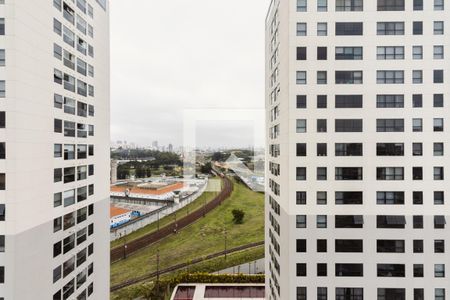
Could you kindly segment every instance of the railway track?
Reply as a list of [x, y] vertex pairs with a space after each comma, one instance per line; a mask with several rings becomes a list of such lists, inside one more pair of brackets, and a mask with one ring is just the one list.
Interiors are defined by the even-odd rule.
[[205, 205], [179, 220], [159, 229], [159, 230], [148, 234], [134, 240], [130, 241], [124, 245], [114, 248], [110, 252], [110, 259], [111, 263], [116, 262], [168, 236], [188, 226], [204, 216], [217, 207], [226, 199], [230, 196], [233, 190], [233, 184], [230, 179], [222, 175], [223, 188], [219, 194], [211, 201]]
[[114, 292], [124, 288], [150, 279], [155, 277], [179, 270], [183, 269], [195, 264], [225, 255], [226, 254], [230, 254], [257, 247], [264, 245], [264, 241], [262, 241], [253, 243], [236, 247], [228, 250], [219, 252], [203, 257], [197, 258], [193, 260], [189, 263], [183, 263], [179, 264], [157, 271], [120, 283], [111, 287], [110, 291]]

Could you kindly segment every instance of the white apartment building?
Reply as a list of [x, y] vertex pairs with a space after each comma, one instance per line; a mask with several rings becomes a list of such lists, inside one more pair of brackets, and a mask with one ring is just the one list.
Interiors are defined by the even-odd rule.
[[450, 223], [449, 155], [450, 107], [450, 3], [442, 0], [272, 0], [266, 22], [266, 94], [268, 178], [266, 217], [267, 299], [298, 300], [439, 300], [450, 299]]
[[109, 51], [109, 17], [107, 0], [1, 0], [0, 5], [0, 249], [0, 299], [8, 300], [49, 299], [109, 299], [109, 293]]

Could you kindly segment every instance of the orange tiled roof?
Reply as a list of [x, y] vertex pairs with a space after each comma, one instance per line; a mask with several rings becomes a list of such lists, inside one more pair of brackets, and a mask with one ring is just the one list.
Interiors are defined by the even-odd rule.
[[114, 217], [120, 215], [130, 212], [130, 210], [125, 209], [113, 206], [112, 204], [110, 207], [110, 217]]
[[[176, 183], [159, 189], [147, 189], [135, 187], [131, 188], [130, 192], [133, 193], [139, 194], [156, 195], [160, 195], [165, 194], [184, 187], [184, 185], [181, 181]], [[125, 186], [111, 186], [110, 191], [113, 192], [123, 192], [128, 188]]]

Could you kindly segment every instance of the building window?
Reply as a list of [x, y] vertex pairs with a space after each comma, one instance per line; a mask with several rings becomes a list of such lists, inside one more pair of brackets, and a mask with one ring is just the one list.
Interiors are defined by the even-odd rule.
[[327, 84], [327, 71], [317, 71], [317, 84]]
[[384, 46], [380, 46], [378, 47], [377, 48], [377, 59], [380, 60], [389, 60], [404, 59], [404, 47], [402, 46], [387, 46], [389, 47]]
[[412, 146], [412, 155], [415, 156], [422, 156], [423, 154], [423, 147], [422, 143], [413, 143]]
[[306, 228], [307, 226], [307, 219], [306, 215], [297, 215], [296, 218], [296, 228]]
[[423, 0], [414, 0], [413, 3], [413, 10], [416, 11], [422, 11], [423, 9]]
[[54, 207], [58, 207], [62, 205], [62, 193], [55, 193], [54, 196]]
[[299, 108], [307, 108], [307, 99], [306, 95], [297, 95], [296, 100], [296, 107]]
[[306, 253], [307, 251], [307, 240], [305, 239], [297, 239], [296, 242], [296, 252], [301, 253]]
[[305, 191], [297, 191], [296, 194], [296, 204], [299, 205], [306, 205], [306, 203], [307, 195]]
[[316, 219], [317, 228], [327, 228], [327, 216], [325, 215], [318, 215], [317, 214]]
[[0, 159], [5, 159], [6, 157], [6, 143], [2, 142], [0, 144]]
[[0, 98], [5, 98], [6, 94], [6, 84], [4, 80], [0, 80]]
[[336, 47], [335, 50], [335, 59], [338, 60], [362, 60], [363, 58], [363, 48], [361, 47]]
[[396, 94], [398, 95], [377, 95], [377, 108], [403, 108], [404, 106], [404, 95]]
[[444, 81], [444, 75], [443, 70], [434, 70], [433, 73], [433, 82], [436, 83], [443, 83]]
[[[317, 300], [326, 300], [328, 299], [327, 294], [327, 287], [318, 287], [317, 290]], [[318, 276], [327, 276], [326, 273], [326, 264], [318, 264]], [[319, 269], [320, 267], [320, 271]]]
[[444, 10], [444, 0], [434, 0], [434, 10], [436, 11], [440, 11]]
[[297, 263], [296, 266], [296, 275], [297, 277], [301, 276], [302, 277], [307, 276], [307, 267], [306, 263]]
[[416, 205], [422, 205], [423, 203], [423, 192], [415, 191], [413, 193], [413, 204]]
[[440, 132], [444, 131], [444, 119], [442, 118], [434, 118], [433, 121], [433, 130], [436, 132]]
[[297, 23], [296, 29], [297, 35], [298, 36], [306, 36], [307, 34], [307, 23]]
[[442, 191], [434, 191], [433, 195], [434, 201], [434, 205], [443, 205], [444, 203], [444, 192]]
[[328, 132], [327, 131], [327, 119], [318, 119], [317, 122], [317, 132], [322, 133]]
[[377, 167], [377, 180], [404, 180], [404, 168], [402, 167]]
[[402, 119], [377, 119], [376, 122], [377, 126], [376, 131], [379, 132], [404, 132], [404, 120]]
[[413, 94], [412, 99], [413, 105], [411, 105], [415, 108], [419, 108], [423, 106], [423, 98], [422, 94]]
[[445, 253], [445, 240], [434, 240], [434, 252], [437, 253]]
[[307, 300], [307, 288], [305, 287], [297, 287], [296, 292], [297, 290], [297, 293], [296, 300]]
[[423, 82], [423, 71], [421, 70], [413, 70], [412, 73], [412, 83], [415, 84], [422, 84]]
[[350, 192], [335, 192], [335, 204], [338, 205], [362, 205], [363, 203], [363, 193], [361, 192], [352, 192], [348, 191]]
[[[318, 95], [317, 98], [317, 108], [327, 108], [327, 95]], [[326, 72], [325, 75], [326, 77]], [[326, 78], [325, 79], [326, 81]]]
[[401, 229], [405, 228], [406, 220], [405, 216], [401, 215], [378, 215], [377, 218], [377, 228], [396, 229]]
[[307, 84], [307, 75], [306, 71], [297, 71], [296, 74], [296, 84], [300, 84], [303, 85]]
[[317, 167], [317, 178], [318, 182], [320, 180], [327, 180], [327, 168], [325, 167]]
[[335, 156], [362, 156], [363, 154], [363, 147], [362, 143], [336, 143], [335, 146]]
[[377, 204], [382, 205], [402, 205], [405, 203], [404, 200], [404, 192], [377, 192]]
[[404, 35], [405, 30], [404, 29], [405, 27], [404, 22], [377, 22], [377, 35]]
[[317, 60], [327, 60], [327, 47], [317, 47]]
[[435, 167], [433, 168], [434, 172], [434, 180], [444, 180], [444, 167]]
[[445, 265], [443, 264], [435, 264], [434, 267], [435, 273], [435, 277], [437, 278], [441, 278], [445, 277]]
[[335, 108], [362, 108], [363, 106], [363, 96], [361, 95], [336, 95], [335, 98]]
[[316, 200], [318, 205], [326, 205], [327, 203], [327, 192], [325, 191], [318, 191], [316, 195]]
[[403, 240], [377, 240], [377, 253], [405, 253], [405, 241]]
[[412, 121], [412, 126], [413, 132], [421, 132], [423, 131], [422, 120], [421, 118], [414, 118]]
[[421, 46], [413, 46], [412, 50], [413, 54], [412, 55], [413, 59], [415, 59], [419, 60], [423, 59], [423, 47]]
[[320, 253], [326, 253], [327, 251], [327, 240], [325, 239], [318, 239], [316, 244], [317, 252]]
[[405, 1], [403, 0], [377, 0], [377, 10], [380, 11], [404, 11], [405, 9]]
[[296, 122], [296, 132], [299, 133], [306, 133], [307, 131], [307, 120], [305, 119], [297, 119]]
[[317, 0], [317, 11], [320, 12], [326, 12], [327, 10], [327, 0]]
[[363, 294], [364, 296], [363, 289], [364, 288], [342, 288], [338, 287], [337, 289], [336, 287], [336, 300], [363, 300]]
[[413, 35], [422, 35], [423, 33], [423, 22], [419, 21], [415, 21], [414, 23], [413, 21]]
[[307, 10], [307, 0], [297, 0], [297, 12], [306, 12]]
[[360, 167], [336, 167], [335, 170], [335, 180], [362, 180], [363, 178], [363, 169]]
[[337, 36], [352, 36], [359, 35], [357, 36], [363, 35], [363, 22], [336, 22], [335, 27], [335, 32]]
[[317, 23], [317, 36], [327, 36], [327, 23], [322, 22], [318, 22], [320, 23]]
[[300, 180], [302, 181], [306, 180], [306, 167], [297, 167], [296, 170], [296, 180]]
[[[405, 265], [403, 264], [377, 264], [377, 276], [380, 277], [405, 277]], [[387, 299], [391, 299], [393, 298], [389, 298]]]
[[442, 143], [434, 143], [433, 146], [433, 155], [436, 156], [443, 156], [444, 154], [444, 144]]
[[405, 289], [401, 288], [378, 288], [377, 292], [378, 294], [378, 300], [388, 300], [392, 299], [405, 300]]
[[297, 143], [296, 146], [296, 152], [297, 156], [306, 156], [307, 154], [307, 150], [306, 143]]
[[307, 58], [307, 47], [297, 47], [297, 60], [306, 60]]
[[6, 217], [6, 211], [5, 204], [0, 204], [0, 221], [5, 221]]
[[421, 167], [413, 167], [412, 170], [412, 176], [413, 180], [422, 180], [423, 178], [423, 168]]
[[446, 221], [445, 216], [439, 215], [435, 216], [434, 217], [434, 228], [437, 229], [444, 229], [446, 224]]
[[381, 71], [377, 71], [377, 83], [380, 84], [403, 84], [404, 82], [404, 71], [400, 70], [396, 70], [388, 71], [383, 70]]
[[413, 253], [423, 253], [423, 248], [424, 250], [423, 244], [423, 240], [413, 240]]
[[442, 45], [438, 45], [433, 47], [433, 58], [436, 59], [444, 59], [444, 46]]
[[327, 156], [327, 144], [325, 143], [317, 143], [317, 156]]
[[363, 0], [336, 0], [336, 11], [363, 11]]
[[419, 215], [415, 215], [414, 217], [413, 215], [413, 228], [416, 229], [423, 229], [423, 216]]
[[435, 299], [433, 300], [445, 300], [445, 289], [443, 288], [435, 288]]
[[443, 35], [444, 33], [444, 22], [442, 21], [434, 21], [434, 25], [433, 29], [434, 35]]
[[335, 71], [335, 83], [338, 84], [362, 84], [363, 82], [363, 72], [361, 71]]
[[360, 277], [364, 276], [363, 273], [363, 264], [346, 264], [336, 263], [335, 266], [335, 276], [338, 277]]

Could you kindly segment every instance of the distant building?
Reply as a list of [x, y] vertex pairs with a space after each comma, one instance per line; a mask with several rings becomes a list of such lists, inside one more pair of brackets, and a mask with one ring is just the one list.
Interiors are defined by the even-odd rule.
[[173, 146], [174, 145], [170, 144], [168, 146], [168, 152], [173, 152]]
[[237, 299], [260, 300], [265, 299], [265, 289], [264, 284], [180, 284], [175, 288], [171, 298], [171, 300], [191, 300], [220, 299], [224, 300], [229, 299]]
[[128, 222], [131, 220], [132, 211], [122, 208], [116, 207], [112, 205], [110, 207], [110, 227], [113, 228]]

